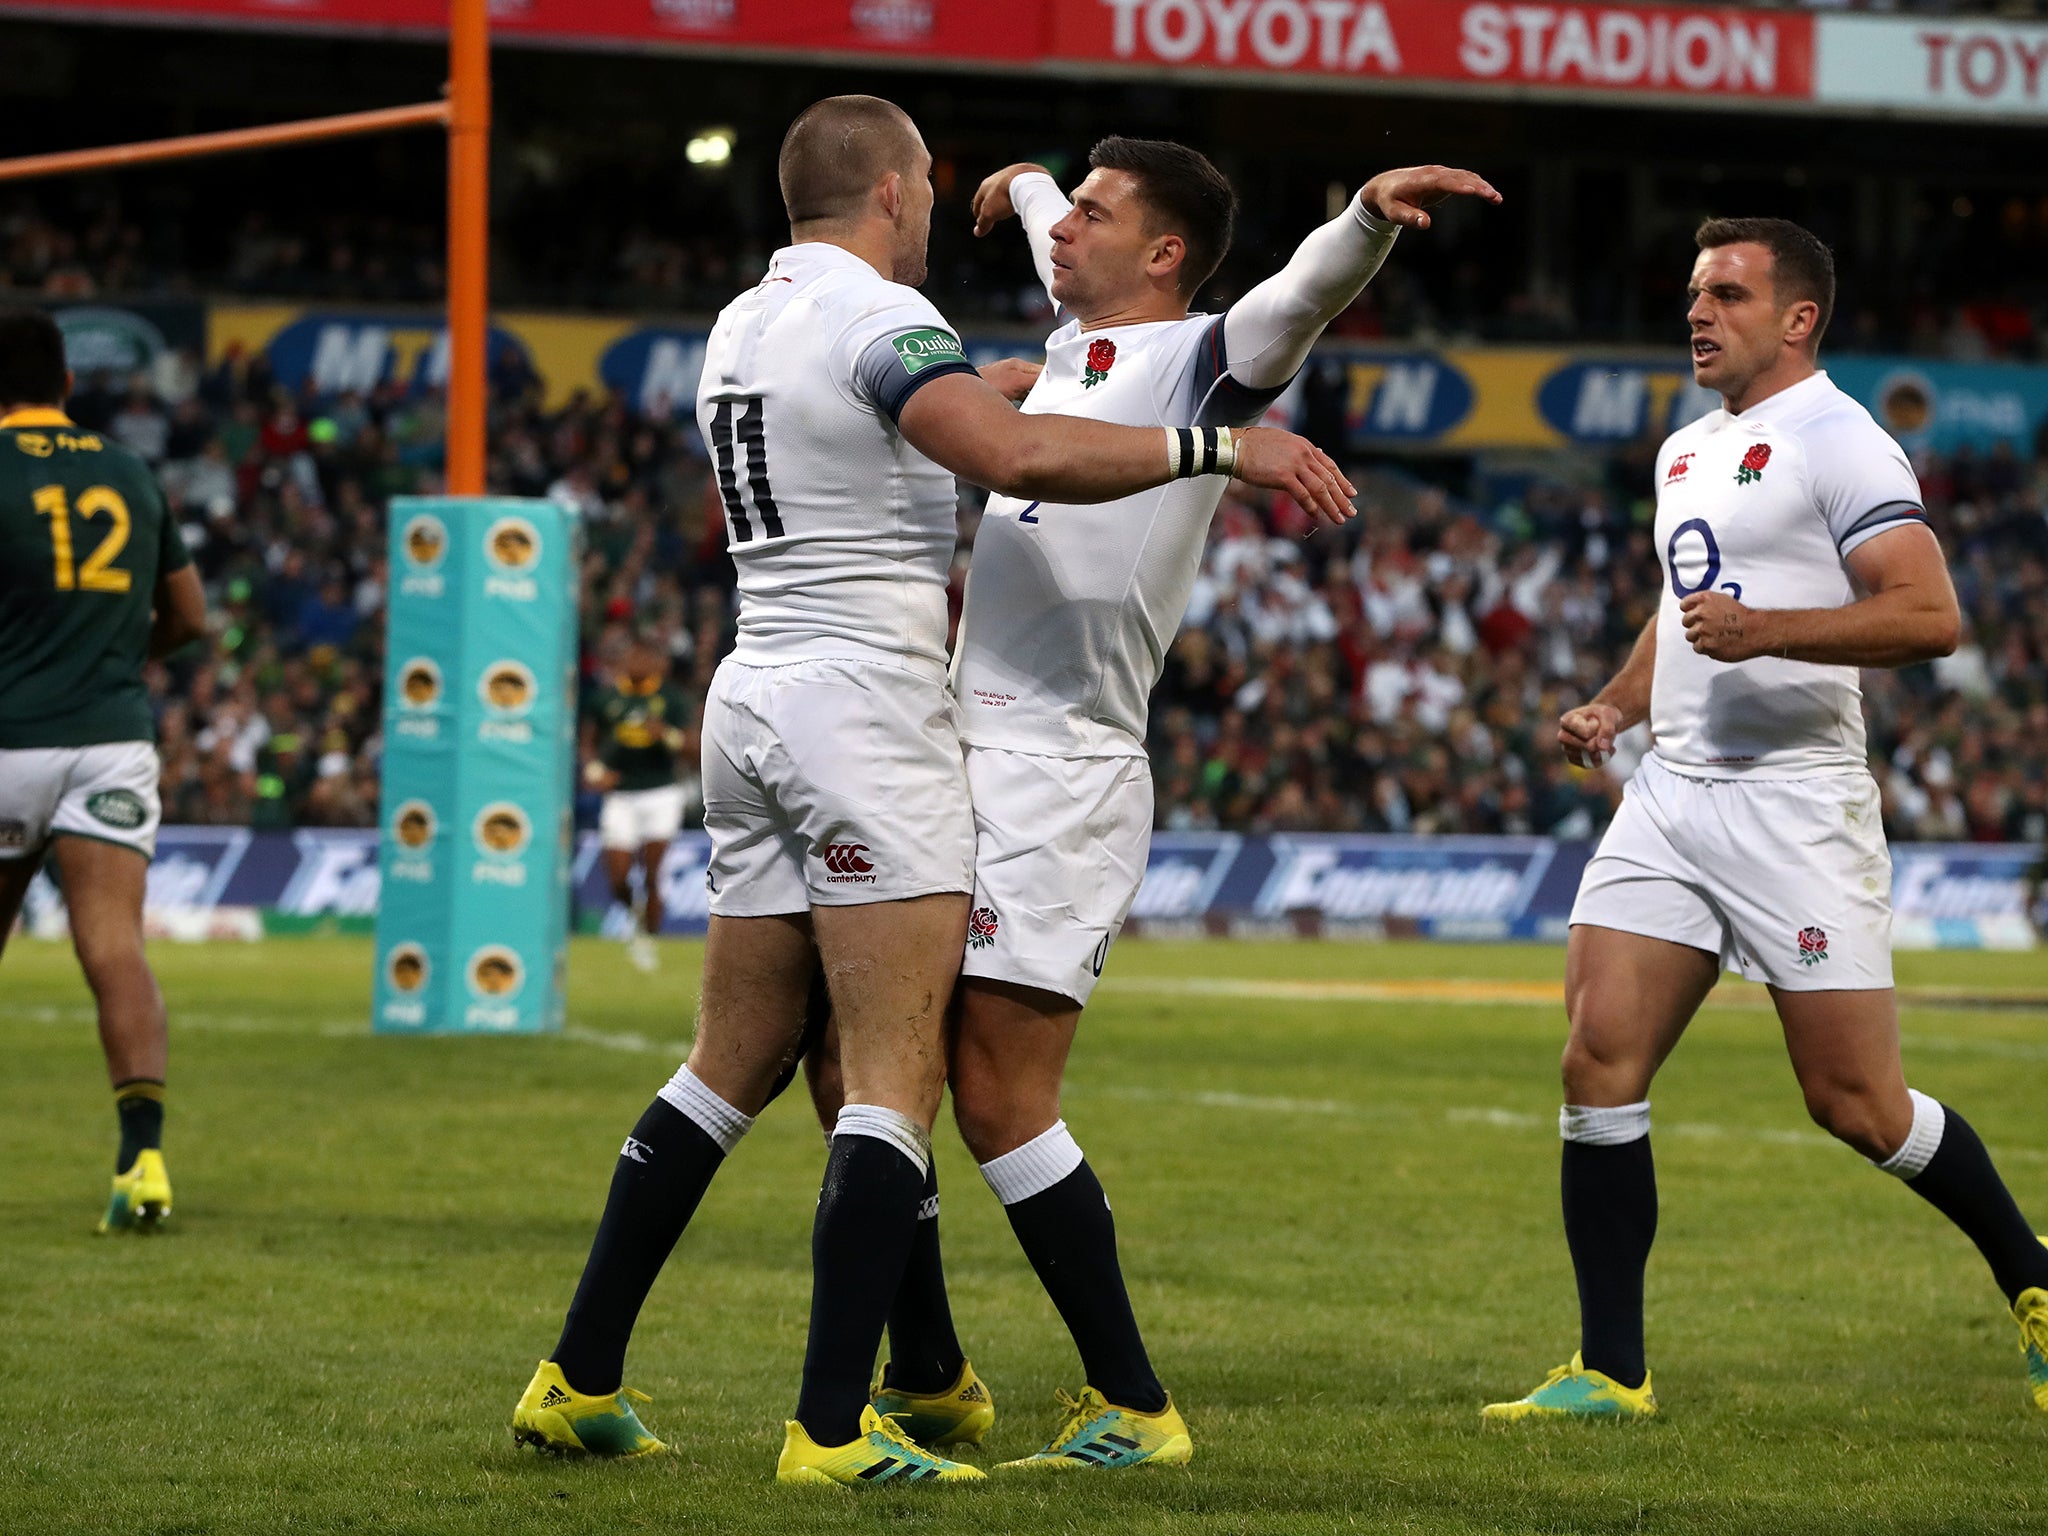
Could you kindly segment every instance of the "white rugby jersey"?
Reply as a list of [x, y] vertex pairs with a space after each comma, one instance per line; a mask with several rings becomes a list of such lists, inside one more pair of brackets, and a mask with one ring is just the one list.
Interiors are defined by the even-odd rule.
[[[973, 745], [1071, 757], [1143, 755], [1149, 697], [1199, 574], [1209, 525], [1228, 483], [1222, 475], [1175, 481], [1116, 501], [1092, 505], [1045, 504], [992, 495], [977, 535], [953, 669], [963, 739]], [[1021, 408], [1133, 426], [1235, 426], [1256, 420], [1279, 390], [1250, 390], [1226, 377], [1222, 317], [1196, 314], [1181, 320], [1119, 326], [1085, 333], [1071, 320], [1047, 339], [1045, 368]]]
[[762, 281], [722, 311], [710, 336], [697, 401], [698, 425], [711, 450], [738, 577], [738, 636], [732, 659], [749, 666], [834, 657], [945, 666], [947, 576], [955, 543], [955, 477], [902, 439], [895, 421], [914, 390], [940, 376], [972, 370], [951, 327], [917, 290], [886, 280], [862, 258], [832, 244], [806, 243], [777, 250]]
[[[1209, 525], [1228, 483], [1224, 476], [1179, 480], [1117, 501], [1080, 507], [992, 496], [977, 536], [953, 670], [963, 739], [973, 745], [1062, 757], [1143, 756], [1149, 699], [1199, 573]], [[1045, 367], [1021, 408], [1133, 426], [1242, 426], [1257, 421], [1285, 388], [1327, 321], [1351, 302], [1378, 268], [1397, 232], [1354, 207], [1310, 235], [1286, 268], [1242, 298], [1226, 317], [1204, 315], [1084, 331], [1071, 319], [1050, 335]], [[1015, 178], [1010, 189], [1044, 282], [1051, 283], [1049, 228], [1070, 206], [1049, 177], [1032, 172]]]
[[1859, 596], [1844, 557], [1868, 539], [1909, 522], [1925, 522], [1919, 486], [1905, 454], [1862, 407], [1820, 372], [1734, 416], [1720, 409], [1678, 430], [1662, 445], [1656, 462], [1657, 504], [1655, 535], [1664, 576], [1651, 702], [1653, 750], [1669, 767], [1692, 776], [1801, 778], [1866, 766], [1866, 742], [1858, 669], [1770, 657], [1729, 664], [1696, 654], [1685, 638], [1680, 601], [1695, 591], [1720, 590], [1753, 609], [1812, 609], [1844, 606]]

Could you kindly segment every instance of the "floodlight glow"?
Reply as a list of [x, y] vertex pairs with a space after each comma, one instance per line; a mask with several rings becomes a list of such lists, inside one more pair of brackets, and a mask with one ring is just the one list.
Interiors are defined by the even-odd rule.
[[733, 130], [726, 128], [713, 128], [704, 131], [688, 141], [685, 148], [685, 156], [690, 165], [723, 166], [731, 160], [735, 136]]

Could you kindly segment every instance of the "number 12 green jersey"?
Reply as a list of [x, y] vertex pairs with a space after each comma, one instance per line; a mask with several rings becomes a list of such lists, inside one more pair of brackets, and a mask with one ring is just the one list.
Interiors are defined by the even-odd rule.
[[0, 749], [65, 747], [154, 738], [153, 722], [143, 678], [159, 577], [189, 564], [189, 555], [146, 463], [128, 448], [77, 426], [56, 409], [24, 409], [0, 418]]

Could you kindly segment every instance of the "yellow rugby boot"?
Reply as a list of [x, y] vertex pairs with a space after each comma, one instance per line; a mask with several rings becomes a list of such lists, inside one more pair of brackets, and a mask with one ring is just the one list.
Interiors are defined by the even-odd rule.
[[788, 1484], [863, 1487], [887, 1483], [966, 1482], [986, 1480], [982, 1470], [935, 1455], [914, 1443], [892, 1419], [879, 1415], [871, 1404], [862, 1409], [860, 1437], [844, 1445], [828, 1448], [816, 1444], [798, 1421], [787, 1421], [785, 1443], [777, 1463], [776, 1480]]
[[665, 1451], [669, 1448], [646, 1429], [631, 1404], [652, 1401], [647, 1395], [625, 1387], [611, 1394], [587, 1395], [573, 1390], [554, 1361], [542, 1361], [514, 1410], [510, 1428], [515, 1441], [549, 1454], [627, 1459]]
[[1482, 1419], [1511, 1422], [1537, 1417], [1556, 1418], [1562, 1417], [1640, 1419], [1656, 1416], [1658, 1408], [1648, 1371], [1640, 1387], [1628, 1388], [1601, 1372], [1585, 1368], [1581, 1355], [1576, 1351], [1569, 1364], [1554, 1369], [1540, 1386], [1522, 1399], [1485, 1405], [1481, 1411]]
[[1095, 1388], [1085, 1386], [1078, 1399], [1062, 1390], [1055, 1395], [1065, 1414], [1061, 1427], [1048, 1444], [1032, 1456], [1000, 1464], [1001, 1468], [1062, 1470], [1113, 1469], [1139, 1465], [1184, 1466], [1192, 1457], [1192, 1441], [1185, 1423], [1170, 1399], [1158, 1413], [1147, 1414], [1112, 1405]]
[[[2038, 1287], [2031, 1287], [2022, 1291], [2015, 1301], [2012, 1309], [2020, 1331], [2020, 1348], [2026, 1362], [2031, 1399], [2038, 1409], [2048, 1413], [2048, 1290]], [[2040, 1240], [2048, 1246], [2048, 1236]]]
[[887, 1367], [871, 1394], [872, 1405], [879, 1416], [894, 1420], [913, 1441], [928, 1448], [960, 1444], [981, 1445], [996, 1419], [991, 1392], [965, 1360], [953, 1384], [937, 1393], [917, 1394], [887, 1385]]
[[156, 1231], [172, 1212], [172, 1191], [161, 1152], [155, 1148], [140, 1151], [127, 1173], [113, 1176], [110, 1202], [97, 1230], [102, 1234], [124, 1231], [146, 1233]]

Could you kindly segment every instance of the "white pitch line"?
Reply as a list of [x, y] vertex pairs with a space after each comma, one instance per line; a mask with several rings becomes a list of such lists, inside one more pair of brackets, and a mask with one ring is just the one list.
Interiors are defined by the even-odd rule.
[[[1131, 1088], [1092, 1088], [1068, 1089], [1069, 1096], [1109, 1098], [1183, 1107], [1220, 1108], [1287, 1115], [1355, 1119], [1422, 1118], [1423, 1112], [1414, 1106], [1399, 1104], [1372, 1105], [1343, 1101], [1205, 1091], [1177, 1092]], [[1654, 1124], [1653, 1134], [1687, 1140], [1732, 1140], [1782, 1146], [1835, 1149], [1841, 1144], [1824, 1132], [1776, 1127], [1738, 1127], [1709, 1122], [1667, 1121]], [[1557, 1117], [1495, 1107], [1451, 1107], [1443, 1112], [1445, 1123], [1557, 1136]], [[2008, 1146], [1995, 1153], [2000, 1160], [2048, 1162], [2048, 1150]]]

